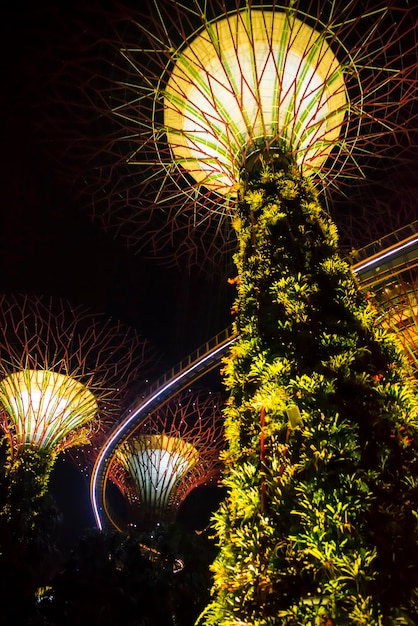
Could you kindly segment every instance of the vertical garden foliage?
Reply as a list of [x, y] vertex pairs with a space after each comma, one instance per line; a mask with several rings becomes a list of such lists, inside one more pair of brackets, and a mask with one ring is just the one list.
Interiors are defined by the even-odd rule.
[[241, 335], [225, 362], [225, 385], [231, 394], [225, 415], [229, 450], [225, 453], [227, 497], [213, 519], [221, 551], [213, 566], [214, 577], [213, 600], [201, 620], [217, 626], [336, 625], [418, 624], [418, 554], [417, 543], [418, 477], [417, 400], [410, 373], [394, 339], [376, 326], [374, 309], [360, 291], [356, 278], [338, 253], [336, 226], [322, 210], [309, 183], [302, 179], [296, 168], [281, 169], [272, 162], [253, 174], [245, 187], [234, 221], [240, 247], [235, 259], [237, 267], [236, 331]]
[[2, 581], [0, 593], [0, 623], [13, 623], [12, 617], [16, 615], [16, 600], [19, 604], [19, 615], [22, 623], [26, 623], [26, 612], [31, 613], [35, 590], [49, 579], [57, 554], [55, 539], [55, 533], [59, 520], [59, 514], [55, 504], [48, 492], [49, 479], [55, 459], [55, 454], [50, 451], [29, 446], [21, 448], [15, 457], [8, 453], [4, 469], [0, 475], [0, 577]]

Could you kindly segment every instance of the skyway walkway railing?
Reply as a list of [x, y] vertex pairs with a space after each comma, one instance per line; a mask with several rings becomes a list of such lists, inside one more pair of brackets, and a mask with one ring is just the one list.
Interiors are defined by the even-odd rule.
[[[148, 386], [144, 395], [148, 396], [152, 395], [159, 389], [163, 387], [172, 379], [191, 368], [195, 365], [201, 362], [204, 357], [210, 354], [216, 349], [228, 343], [234, 335], [232, 326], [223, 330], [190, 354], [172, 368], [166, 372], [157, 380]], [[211, 370], [209, 369], [210, 363], [205, 361], [206, 370], [202, 371], [199, 368], [198, 371], [202, 376]], [[214, 362], [211, 367], [215, 367], [218, 363]], [[198, 379], [195, 376], [194, 380]]]
[[349, 262], [355, 267], [358, 264], [365, 260], [370, 260], [377, 256], [381, 255], [382, 251], [386, 251], [395, 247], [411, 238], [416, 237], [418, 232], [418, 220], [413, 222], [376, 240], [357, 250], [354, 250], [350, 256]]
[[[418, 220], [406, 228], [402, 229], [385, 238], [368, 246], [364, 249], [370, 253], [365, 259], [352, 265], [353, 271], [357, 273], [361, 281], [361, 285], [364, 289], [372, 287], [384, 281], [388, 281], [391, 277], [399, 275], [418, 266]], [[384, 242], [385, 247], [379, 251], [375, 252], [377, 244]], [[409, 235], [399, 241], [395, 240], [402, 234]], [[364, 252], [359, 250], [358, 255], [361, 256]]]

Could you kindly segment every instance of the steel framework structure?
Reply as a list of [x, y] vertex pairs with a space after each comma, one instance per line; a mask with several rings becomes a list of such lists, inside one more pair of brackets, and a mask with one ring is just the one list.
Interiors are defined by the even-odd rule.
[[[77, 184], [91, 201], [91, 211], [104, 227], [116, 232], [136, 251], [183, 265], [211, 261], [216, 266], [221, 255], [235, 248], [235, 237], [229, 224], [238, 191], [236, 184], [248, 155], [264, 142], [270, 147], [288, 141], [287, 147], [306, 173], [309, 169], [340, 229], [342, 245], [347, 252], [407, 224], [415, 218], [414, 156], [417, 139], [417, 97], [416, 10], [395, 0], [360, 3], [298, 1], [287, 6], [276, 0], [268, 3], [207, 1], [199, 0], [187, 4], [172, 0], [149, 0], [139, 9], [114, 3], [97, 17], [82, 12], [79, 23], [62, 35], [52, 52], [66, 60], [51, 71], [47, 85], [54, 111], [65, 109], [67, 134], [52, 124], [54, 135], [60, 137], [66, 165], [84, 163]], [[307, 35], [305, 43], [297, 43], [302, 81], [298, 75], [281, 84], [283, 68], [292, 64], [291, 54], [276, 55], [281, 29], [280, 18], [287, 26], [290, 41], [298, 39], [301, 26], [322, 34], [318, 41]], [[173, 99], [173, 69], [187, 58], [186, 49], [200, 37], [218, 53], [217, 78], [203, 58], [187, 59], [189, 75], [185, 73]], [[266, 104], [263, 92], [267, 80], [276, 100], [268, 105], [277, 119], [270, 128], [260, 115], [246, 117], [244, 97], [249, 92], [259, 113]], [[215, 22], [232, 25], [237, 20], [241, 34], [226, 55], [217, 47]], [[178, 131], [167, 110], [175, 113], [180, 99], [195, 88], [196, 108], [192, 101], [188, 112], [189, 128]], [[259, 14], [268, 52], [263, 66], [253, 62], [260, 46], [248, 16]], [[220, 81], [230, 97], [230, 111], [226, 117], [215, 88]], [[200, 157], [182, 155], [177, 148], [187, 140], [200, 150]], [[195, 178], [197, 160], [209, 162], [213, 175]], [[306, 138], [301, 140], [300, 112], [309, 102]], [[326, 47], [336, 61], [330, 73], [322, 70]], [[231, 177], [227, 191], [208, 180], [217, 176]], [[225, 132], [225, 124], [232, 128], [228, 115], [242, 118], [242, 126]], [[69, 53], [72, 37], [79, 37], [78, 55]], [[341, 98], [332, 112], [325, 109], [337, 93]], [[248, 68], [240, 60], [243, 44], [248, 49]], [[328, 156], [319, 167], [312, 154]], [[240, 83], [233, 74], [240, 66], [244, 73]], [[319, 97], [320, 83], [328, 89], [328, 96]], [[72, 83], [76, 85], [78, 98], [71, 98]], [[303, 63], [310, 62], [307, 78]], [[312, 153], [308, 142], [317, 144]], [[218, 141], [222, 148], [212, 149]]]
[[32, 446], [57, 453], [70, 447], [89, 443], [93, 435], [115, 419], [128, 400], [133, 382], [139, 380], [142, 370], [152, 357], [151, 345], [135, 331], [103, 314], [95, 314], [82, 306], [74, 306], [67, 302], [46, 297], [2, 295], [0, 299], [0, 398], [2, 409], [0, 426], [8, 437], [11, 457], [16, 456], [23, 447]]
[[[137, 429], [116, 448], [108, 470], [110, 480], [117, 485], [130, 504], [130, 522], [143, 528], [153, 526], [157, 523], [174, 521], [181, 505], [192, 490], [199, 486], [210, 484], [220, 478], [222, 471], [222, 463], [220, 453], [224, 446], [223, 429], [221, 412], [223, 400], [221, 395], [207, 390], [192, 391], [189, 389], [174, 397], [156, 411], [149, 414], [146, 419], [138, 424]], [[107, 507], [108, 518], [116, 525], [111, 513]]]

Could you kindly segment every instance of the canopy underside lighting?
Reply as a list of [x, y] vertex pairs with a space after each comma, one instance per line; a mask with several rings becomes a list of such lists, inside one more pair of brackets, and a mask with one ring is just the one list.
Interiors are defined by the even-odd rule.
[[82, 384], [69, 376], [47, 370], [22, 370], [6, 376], [0, 383], [0, 401], [7, 414], [8, 418], [13, 424], [13, 434], [17, 445], [31, 444], [44, 448], [52, 448], [59, 444], [69, 433], [89, 422], [93, 419], [98, 410], [97, 402], [93, 394]]
[[199, 183], [220, 194], [226, 195], [234, 193], [247, 157], [256, 150], [274, 146], [291, 153], [306, 175], [318, 171], [330, 154], [339, 139], [348, 105], [342, 70], [325, 37], [297, 18], [288, 13], [246, 9], [209, 24], [185, 47], [176, 52], [176, 62], [164, 91], [164, 124], [174, 159]]
[[199, 458], [198, 450], [191, 444], [180, 438], [163, 435], [147, 435], [141, 436], [127, 443], [118, 453], [119, 458], [131, 477], [136, 488], [139, 501], [146, 506], [157, 506], [162, 508], [169, 505], [173, 490], [178, 483], [196, 464]]

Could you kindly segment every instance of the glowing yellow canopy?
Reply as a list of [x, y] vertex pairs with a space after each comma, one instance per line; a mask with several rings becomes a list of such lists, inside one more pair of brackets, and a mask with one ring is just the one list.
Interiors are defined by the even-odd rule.
[[292, 154], [306, 174], [318, 170], [327, 158], [339, 137], [347, 106], [346, 90], [339, 63], [322, 35], [297, 18], [282, 12], [245, 9], [231, 14], [227, 17], [207, 24], [205, 29], [196, 36], [187, 47], [176, 52], [176, 61], [165, 91], [164, 110], [164, 123], [174, 159], [191, 174], [196, 181], [221, 194], [230, 194], [248, 155], [253, 151], [266, 145], [279, 145]]
[[98, 410], [97, 402], [93, 394], [82, 384], [69, 376], [47, 370], [22, 370], [11, 374], [0, 382], [0, 401], [14, 425], [16, 443], [22, 445], [29, 443], [44, 448], [53, 448], [68, 436], [70, 432], [88, 422], [94, 417]]

